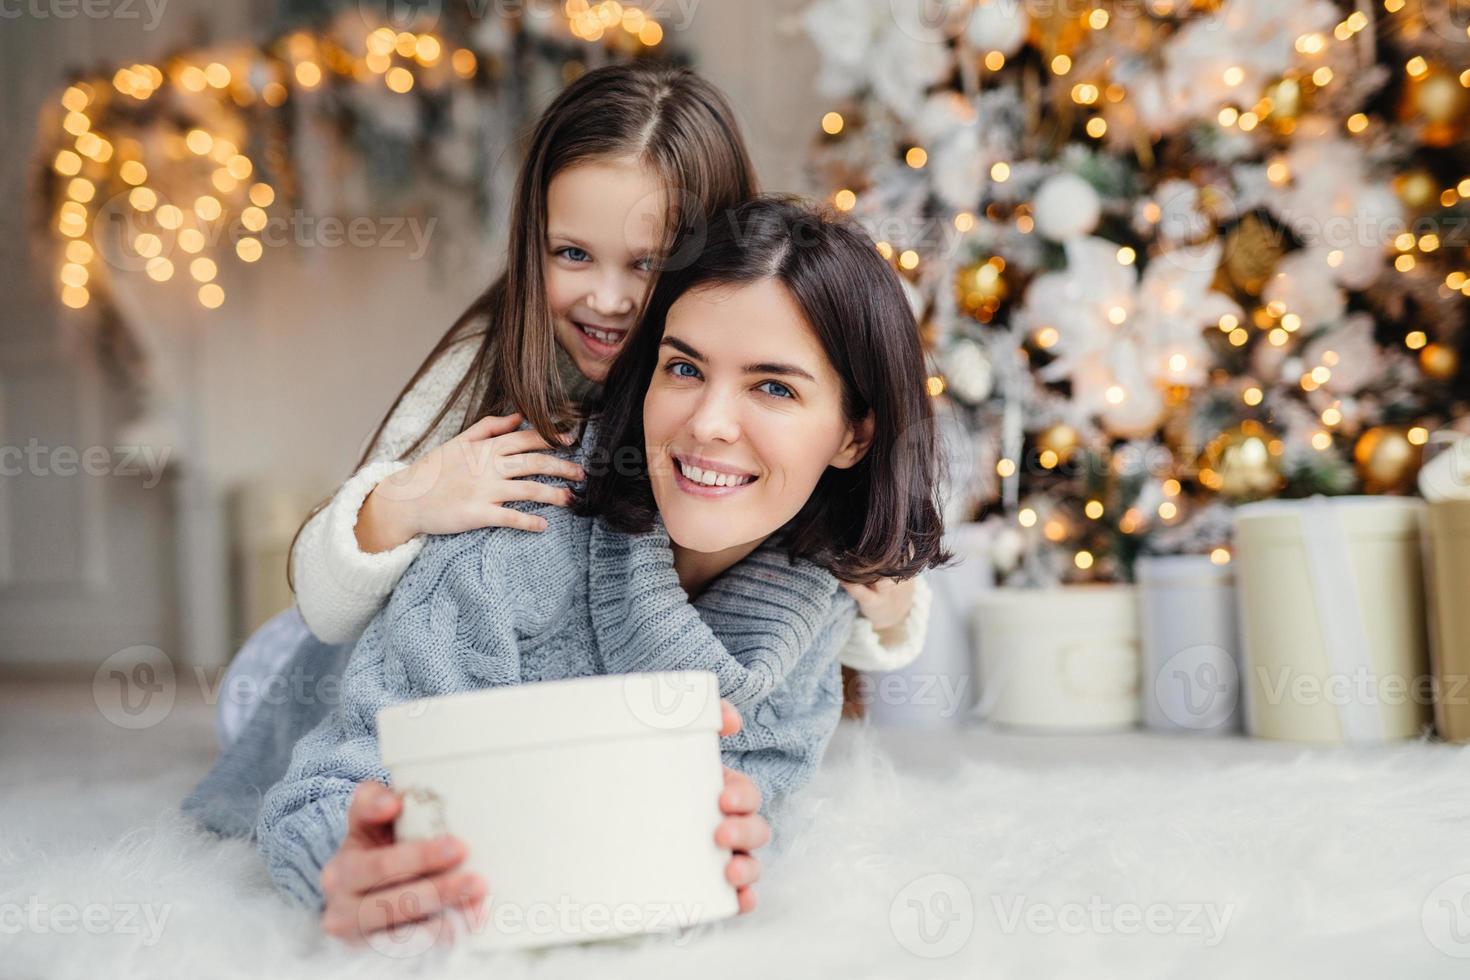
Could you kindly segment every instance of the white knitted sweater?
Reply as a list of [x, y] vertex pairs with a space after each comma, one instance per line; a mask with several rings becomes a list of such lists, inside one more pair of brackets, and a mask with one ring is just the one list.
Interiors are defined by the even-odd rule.
[[[371, 458], [336, 493], [330, 503], [308, 521], [297, 540], [291, 558], [297, 606], [308, 627], [323, 643], [345, 643], [358, 637], [387, 600], [402, 575], [425, 545], [422, 535], [386, 552], [365, 553], [356, 542], [355, 527], [363, 502], [379, 482], [409, 465], [420, 455], [444, 443], [459, 433], [466, 405], [455, 404], [413, 456], [399, 458], [439, 410], [473, 362], [483, 325], [449, 348], [405, 395], [387, 422]], [[839, 657], [842, 664], [860, 670], [878, 671], [898, 669], [912, 662], [922, 650], [932, 601], [931, 591], [922, 574], [916, 581], [912, 610], [904, 622], [879, 633], [866, 618], [859, 617]]]

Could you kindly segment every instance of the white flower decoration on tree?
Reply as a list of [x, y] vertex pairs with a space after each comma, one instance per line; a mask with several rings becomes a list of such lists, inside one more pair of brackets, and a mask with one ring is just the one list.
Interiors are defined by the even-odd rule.
[[817, 87], [821, 93], [830, 97], [839, 98], [856, 94], [867, 82], [869, 53], [883, 17], [881, 6], [871, 0], [820, 0], [806, 9], [802, 17], [803, 26], [821, 56], [821, 70], [817, 79]]
[[1368, 165], [1358, 144], [1337, 138], [1333, 133], [1319, 129], [1327, 123], [1315, 119], [1304, 121], [1302, 129], [1319, 128], [1318, 134], [1298, 137], [1285, 157], [1291, 181], [1266, 199], [1268, 208], [1305, 243], [1305, 248], [1330, 263], [1332, 279], [1349, 289], [1364, 289], [1382, 270], [1394, 231], [1404, 229], [1404, 212], [1390, 186], [1368, 179]]
[[910, 120], [922, 109], [925, 90], [944, 79], [953, 68], [953, 56], [943, 34], [914, 17], [898, 22], [899, 7], [884, 0], [820, 0], [805, 10], [801, 22], [822, 56], [822, 67], [817, 82], [820, 92], [831, 97], [847, 97], [869, 86], [878, 99], [901, 119]]
[[1335, 322], [1341, 318], [1346, 308], [1346, 297], [1335, 281], [1333, 271], [1324, 253], [1314, 249], [1291, 252], [1278, 261], [1275, 271], [1262, 292], [1262, 299], [1268, 304], [1275, 302], [1283, 305], [1286, 312], [1300, 316], [1302, 327], [1309, 328]]
[[1339, 396], [1355, 395], [1373, 382], [1382, 372], [1384, 364], [1380, 349], [1374, 338], [1374, 324], [1370, 314], [1359, 312], [1350, 315], [1340, 326], [1316, 336], [1302, 351], [1302, 362], [1308, 370], [1321, 366], [1328, 368], [1330, 376], [1320, 389]]
[[1017, 321], [1025, 332], [1055, 328], [1054, 361], [1039, 371], [1043, 381], [1070, 381], [1075, 402], [1100, 418], [1113, 434], [1140, 438], [1154, 430], [1164, 409], [1162, 390], [1167, 385], [1201, 385], [1213, 361], [1203, 333], [1227, 314], [1243, 319], [1243, 312], [1233, 299], [1210, 288], [1220, 258], [1221, 246], [1217, 239], [1199, 247], [1176, 249], [1155, 258], [1139, 278], [1135, 265], [1119, 262], [1117, 244], [1090, 236], [1066, 241], [1067, 268], [1038, 276], [1028, 287]]
[[1224, 104], [1247, 107], [1256, 103], [1264, 88], [1301, 59], [1295, 48], [1297, 37], [1315, 32], [1330, 31], [1340, 16], [1328, 0], [1287, 3], [1276, 0], [1229, 0], [1215, 15], [1191, 20], [1163, 47], [1161, 68], [1141, 58], [1121, 62], [1114, 78], [1129, 90], [1131, 102], [1144, 126], [1162, 133], [1175, 131], [1196, 119], [1213, 119]]

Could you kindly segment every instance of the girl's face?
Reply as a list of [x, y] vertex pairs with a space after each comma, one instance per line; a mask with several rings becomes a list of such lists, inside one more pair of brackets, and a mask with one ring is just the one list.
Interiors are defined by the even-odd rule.
[[675, 547], [739, 560], [801, 511], [827, 467], [849, 468], [861, 459], [872, 436], [872, 416], [855, 426], [842, 412], [842, 382], [791, 293], [775, 279], [745, 285], [701, 287], [682, 295], [669, 309], [655, 371], [643, 404], [647, 456], [654, 499]]
[[604, 382], [612, 360], [632, 326], [651, 282], [650, 263], [661, 241], [666, 204], [665, 188], [657, 174], [633, 158], [585, 161], [560, 171], [550, 181], [547, 198], [548, 237], [544, 279], [557, 342], [568, 352], [583, 375], [597, 383]]

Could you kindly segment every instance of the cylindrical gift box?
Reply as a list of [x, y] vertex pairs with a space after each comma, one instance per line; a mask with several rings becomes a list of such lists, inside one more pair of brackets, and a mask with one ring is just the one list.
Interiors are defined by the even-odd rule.
[[724, 876], [730, 853], [715, 844], [724, 774], [719, 753], [720, 699], [717, 676], [704, 670], [589, 677], [506, 687], [426, 699], [382, 709], [378, 715], [381, 754], [395, 790], [405, 795], [405, 808], [394, 829], [399, 840], [452, 834], [464, 841], [469, 853], [462, 867], [480, 874], [489, 885], [482, 915], [469, 922], [471, 948], [525, 948], [671, 930], [733, 916], [739, 911], [736, 893]]
[[1127, 585], [1084, 585], [1042, 589], [1000, 588], [978, 597], [975, 620], [980, 699], [976, 714], [999, 725], [1035, 730], [1088, 731], [1127, 729], [1136, 725], [1140, 717], [1138, 626], [1135, 588]]
[[1428, 505], [1426, 566], [1428, 577], [1432, 665], [1435, 681], [1434, 713], [1437, 731], [1449, 741], [1470, 741], [1470, 603], [1467, 599], [1466, 583], [1470, 581], [1470, 500], [1436, 500]]
[[1246, 731], [1262, 737], [1320, 743], [1368, 743], [1420, 735], [1429, 722], [1431, 701], [1420, 533], [1424, 503], [1412, 498], [1378, 496], [1315, 497], [1299, 500], [1272, 500], [1238, 506], [1235, 513], [1237, 588], [1242, 632]]
[[1218, 564], [1203, 554], [1141, 557], [1136, 565], [1143, 669], [1141, 687], [1143, 723], [1148, 729], [1215, 734], [1235, 733], [1240, 727], [1239, 641], [1232, 566]]

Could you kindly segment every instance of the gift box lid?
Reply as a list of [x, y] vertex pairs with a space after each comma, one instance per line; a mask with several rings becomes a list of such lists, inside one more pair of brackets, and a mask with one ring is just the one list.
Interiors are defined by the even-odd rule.
[[670, 671], [596, 676], [498, 687], [417, 700], [381, 709], [377, 715], [380, 754], [385, 765], [584, 741], [645, 737], [660, 733], [719, 732], [721, 715], [717, 675], [708, 671]]
[[1346, 534], [1356, 537], [1388, 537], [1416, 536], [1419, 532], [1426, 504], [1421, 498], [1380, 495], [1319, 496], [1299, 499], [1273, 499], [1238, 505], [1233, 512], [1238, 536], [1243, 526], [1252, 526], [1269, 535], [1294, 537], [1301, 534], [1301, 517], [1307, 508], [1320, 501], [1328, 507]]
[[1135, 629], [1137, 588], [1129, 584], [1087, 583], [1051, 587], [1004, 587], [982, 591], [975, 596], [975, 618], [992, 628], [1011, 628], [1030, 629], [1040, 622], [1049, 630]]
[[1222, 586], [1231, 584], [1235, 575], [1230, 564], [1217, 564], [1209, 555], [1193, 554], [1139, 556], [1135, 566], [1135, 578], [1139, 585], [1152, 586], [1194, 586], [1199, 585]]

